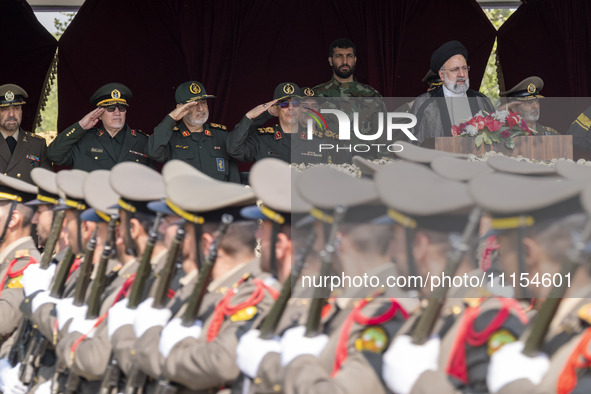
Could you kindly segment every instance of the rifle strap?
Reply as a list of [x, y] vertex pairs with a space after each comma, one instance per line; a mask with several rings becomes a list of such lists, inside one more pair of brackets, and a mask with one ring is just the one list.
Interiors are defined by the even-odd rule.
[[[0, 281], [1, 285], [0, 290], [0, 295], [4, 288], [7, 278], [13, 279], [17, 278], [18, 282], [18, 277], [22, 276], [23, 272], [27, 268], [32, 264], [36, 264], [38, 263], [33, 257], [29, 257], [29, 260], [25, 266], [21, 269], [16, 271], [11, 271], [14, 267], [19, 261], [21, 259], [17, 258], [13, 259], [9, 264], [1, 280]], [[14, 281], [12, 281], [6, 286], [11, 288], [11, 284]], [[19, 286], [14, 287], [22, 287], [19, 280]]]
[[73, 272], [74, 272], [80, 267], [82, 260], [82, 258], [81, 257], [77, 257], [74, 261], [69, 271], [67, 279], [69, 279]]
[[559, 377], [556, 388], [558, 394], [566, 394], [571, 392], [576, 387], [578, 378], [578, 371], [586, 369], [591, 366], [591, 328], [587, 328], [576, 347], [569, 357]]
[[225, 317], [233, 315], [240, 311], [249, 307], [255, 306], [263, 300], [266, 291], [276, 300], [280, 293], [275, 289], [265, 284], [263, 280], [256, 278], [252, 280], [255, 285], [255, 289], [247, 300], [241, 303], [232, 306], [230, 303], [232, 299], [238, 292], [238, 287], [250, 276], [246, 276], [241, 279], [231, 288], [227, 291], [224, 297], [216, 306], [213, 313], [211, 323], [207, 333], [207, 342], [213, 341], [217, 336], [224, 321]]
[[[336, 376], [342, 365], [346, 360], [348, 356], [348, 345], [352, 327], [355, 322], [364, 326], [374, 326], [382, 324], [390, 320], [399, 312], [400, 312], [405, 321], [409, 315], [407, 311], [400, 305], [396, 299], [389, 298], [390, 306], [384, 313], [374, 316], [366, 316], [362, 314], [362, 309], [375, 298], [365, 298], [359, 301], [345, 321], [339, 335], [336, 350], [335, 358], [331, 375], [332, 379]], [[383, 346], [387, 346], [386, 342]]]

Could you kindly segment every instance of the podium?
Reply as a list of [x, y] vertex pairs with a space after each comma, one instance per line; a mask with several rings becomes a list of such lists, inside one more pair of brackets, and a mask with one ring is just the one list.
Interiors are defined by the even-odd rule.
[[492, 151], [500, 152], [505, 155], [514, 157], [521, 155], [524, 157], [541, 161], [559, 158], [573, 159], [573, 144], [571, 135], [558, 135], [554, 136], [524, 136], [514, 137], [515, 144], [515, 148], [511, 150], [506, 147], [503, 142], [490, 145], [484, 144], [477, 148], [474, 141], [475, 137], [442, 137], [428, 138], [423, 141], [422, 147], [456, 153], [480, 155]]

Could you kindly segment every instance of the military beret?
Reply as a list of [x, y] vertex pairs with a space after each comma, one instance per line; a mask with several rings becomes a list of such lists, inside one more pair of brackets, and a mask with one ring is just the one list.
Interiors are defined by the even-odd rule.
[[162, 199], [166, 195], [164, 182], [161, 174], [147, 166], [134, 162], [123, 162], [117, 164], [111, 169], [110, 176], [110, 184], [113, 189], [120, 197], [118, 203], [120, 208], [132, 213], [139, 211], [149, 214], [153, 212], [146, 207], [148, 202]]
[[27, 205], [38, 205], [47, 204], [60, 205], [60, 198], [56, 180], [57, 174], [54, 172], [44, 168], [36, 167], [31, 172], [31, 178], [38, 188], [38, 192], [35, 200], [28, 202]]
[[208, 98], [216, 98], [212, 95], [207, 95], [204, 85], [197, 81], [189, 81], [183, 83], [176, 88], [175, 93], [175, 99], [177, 104], [183, 104]]
[[519, 101], [523, 101], [535, 99], [544, 97], [540, 93], [544, 85], [543, 80], [539, 77], [533, 76], [525, 79], [520, 82], [511, 89], [507, 91], [499, 93], [501, 97], [508, 97], [513, 100]]
[[292, 97], [299, 97], [303, 95], [300, 88], [297, 84], [290, 82], [285, 82], [279, 84], [275, 89], [273, 99], [276, 100], [283, 100]]
[[460, 42], [456, 40], [446, 42], [442, 45], [436, 50], [433, 53], [430, 60], [430, 67], [433, 72], [437, 74], [438, 72], [443, 66], [447, 60], [456, 55], [463, 55], [467, 62], [468, 58], [468, 52], [464, 45]]
[[38, 191], [37, 187], [26, 182], [6, 175], [0, 174], [0, 200], [9, 200], [16, 201], [20, 203], [25, 203], [34, 200]]
[[89, 101], [91, 105], [100, 106], [108, 106], [118, 104], [129, 105], [127, 101], [132, 98], [132, 93], [130, 89], [126, 86], [122, 84], [118, 83], [109, 83], [99, 88], [91, 97]]
[[0, 87], [0, 107], [5, 107], [13, 105], [22, 105], [27, 103], [24, 99], [28, 98], [28, 95], [24, 89], [17, 85], [13, 84], [5, 84]]
[[88, 173], [80, 170], [62, 170], [57, 173], [56, 178], [56, 182], [60, 196], [65, 200], [66, 207], [70, 208], [74, 208], [82, 211], [87, 209], [84, 191], [83, 188], [84, 181]]
[[117, 214], [117, 208], [112, 208], [118, 204], [119, 196], [112, 187], [110, 183], [110, 171], [106, 170], [96, 170], [88, 174], [83, 184], [83, 191], [88, 205], [94, 209], [94, 213], [102, 219], [102, 221], [109, 222], [111, 214]]

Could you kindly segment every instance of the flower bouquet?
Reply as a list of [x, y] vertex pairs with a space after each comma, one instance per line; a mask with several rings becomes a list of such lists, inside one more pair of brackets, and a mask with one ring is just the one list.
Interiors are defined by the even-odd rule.
[[509, 149], [513, 149], [515, 146], [514, 137], [532, 135], [525, 121], [516, 113], [510, 112], [507, 110], [501, 110], [486, 115], [481, 111], [477, 113], [474, 117], [466, 122], [452, 126], [452, 136], [460, 136], [475, 137], [475, 141], [476, 147], [480, 147], [483, 143], [488, 144], [504, 142], [505, 146]]

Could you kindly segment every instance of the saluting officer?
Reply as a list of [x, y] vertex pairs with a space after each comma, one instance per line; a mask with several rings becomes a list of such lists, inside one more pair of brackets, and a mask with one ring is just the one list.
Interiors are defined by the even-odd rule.
[[[86, 115], [78, 122], [60, 133], [47, 149], [47, 155], [55, 164], [69, 166], [87, 171], [98, 169], [111, 169], [115, 164], [125, 161], [133, 161], [143, 164], [150, 164], [146, 151], [148, 136], [137, 130], [131, 129], [126, 122], [126, 114], [129, 106], [128, 101], [132, 96], [131, 90], [123, 84], [117, 83], [110, 83], [101, 87], [91, 96], [90, 103], [97, 107]], [[100, 119], [103, 127], [94, 127]]]
[[206, 99], [216, 97], [207, 94], [203, 85], [196, 81], [189, 81], [179, 85], [175, 92], [175, 97], [177, 105], [154, 130], [153, 134], [149, 139], [147, 152], [150, 158], [161, 162], [173, 159], [177, 159], [185, 161], [204, 173], [215, 179], [240, 183], [240, 178], [237, 163], [231, 159], [226, 150], [226, 141], [228, 134], [224, 125], [213, 123], [207, 123], [209, 112], [208, 104]]
[[28, 96], [25, 90], [18, 85], [10, 84], [0, 85], [0, 132], [2, 136], [0, 140], [0, 173], [17, 178], [21, 179], [29, 183], [33, 183], [30, 173], [33, 168], [40, 167], [51, 169], [51, 163], [47, 157], [46, 152], [46, 144], [44, 139], [32, 133], [22, 130], [20, 126], [22, 119], [22, 106], [27, 103], [25, 100]]

